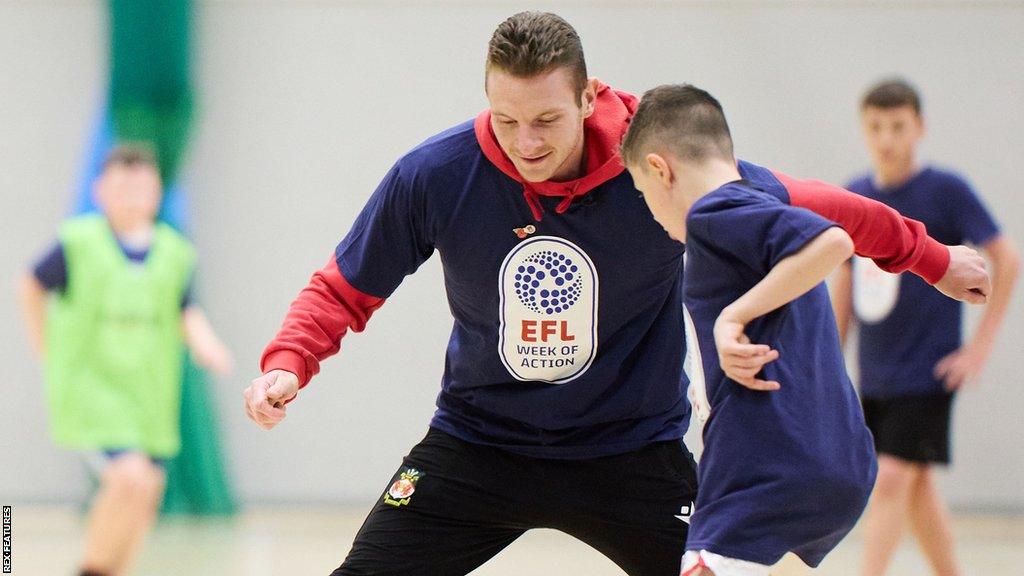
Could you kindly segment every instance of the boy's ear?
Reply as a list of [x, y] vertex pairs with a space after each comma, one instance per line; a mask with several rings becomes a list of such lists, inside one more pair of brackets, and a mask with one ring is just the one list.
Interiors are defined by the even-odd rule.
[[661, 184], [667, 188], [671, 187], [674, 181], [674, 176], [671, 166], [665, 157], [655, 153], [650, 153], [645, 156], [646, 167], [653, 172]]

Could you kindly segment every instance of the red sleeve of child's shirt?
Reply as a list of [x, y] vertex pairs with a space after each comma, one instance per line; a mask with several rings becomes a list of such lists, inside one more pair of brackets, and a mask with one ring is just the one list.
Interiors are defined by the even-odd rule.
[[918, 221], [903, 217], [895, 210], [881, 203], [824, 182], [813, 180], [798, 180], [781, 173], [774, 172], [776, 176], [789, 192], [791, 205], [808, 209], [842, 226], [852, 239], [858, 255], [870, 258], [883, 270], [894, 273], [910, 271], [918, 275], [931, 284], [938, 282], [944, 275], [949, 265], [949, 252], [947, 247], [927, 235], [925, 225]]
[[310, 281], [292, 304], [278, 333], [264, 350], [260, 364], [263, 374], [276, 368], [297, 374], [302, 389], [317, 372], [322, 360], [338, 352], [341, 340], [349, 330], [361, 332], [374, 311], [384, 304], [384, 299], [366, 294], [353, 287], [339, 270], [336, 260], [332, 257], [330, 262], [322, 269], [314, 273]]

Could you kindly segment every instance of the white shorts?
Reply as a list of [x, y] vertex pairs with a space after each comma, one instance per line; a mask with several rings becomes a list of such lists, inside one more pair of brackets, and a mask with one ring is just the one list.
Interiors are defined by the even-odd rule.
[[[85, 450], [79, 451], [80, 455], [88, 473], [97, 480], [102, 477], [105, 470], [112, 462], [123, 455], [135, 453], [144, 454], [138, 450], [120, 449], [96, 449], [94, 450]], [[162, 469], [166, 467], [166, 459], [149, 456], [151, 462], [156, 466]]]
[[687, 551], [683, 556], [681, 568], [681, 576], [688, 576], [701, 567], [705, 567], [713, 572], [715, 576], [769, 576], [771, 567], [766, 565], [721, 556], [704, 550], [699, 551]]

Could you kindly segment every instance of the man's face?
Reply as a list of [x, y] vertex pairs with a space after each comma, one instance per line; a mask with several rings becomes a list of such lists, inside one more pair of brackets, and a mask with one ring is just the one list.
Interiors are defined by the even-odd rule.
[[875, 165], [882, 169], [891, 167], [896, 168], [904, 167], [913, 163], [916, 147], [924, 132], [924, 121], [911, 105], [892, 108], [867, 107], [862, 112], [862, 129], [866, 143]]
[[95, 189], [97, 202], [111, 222], [118, 228], [133, 228], [147, 222], [153, 221], [159, 211], [162, 189], [159, 173], [154, 167], [146, 165], [129, 166], [116, 164], [106, 168], [97, 181]]
[[564, 66], [531, 78], [515, 77], [499, 69], [489, 71], [486, 81], [486, 90], [492, 113], [491, 119], [492, 127], [499, 144], [525, 180], [531, 182], [571, 180], [578, 177], [583, 151], [583, 122], [592, 113], [595, 93], [592, 81], [582, 95], [578, 95], [574, 89], [570, 70]]
[[666, 176], [646, 164], [642, 166], [627, 166], [636, 188], [641, 194], [647, 206], [656, 222], [661, 225], [671, 238], [680, 242], [685, 242], [686, 235], [685, 220], [685, 209], [682, 214], [674, 202], [671, 188], [666, 181]]

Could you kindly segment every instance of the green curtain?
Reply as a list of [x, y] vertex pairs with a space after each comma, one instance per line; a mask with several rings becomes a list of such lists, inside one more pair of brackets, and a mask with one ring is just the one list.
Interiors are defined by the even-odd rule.
[[216, 401], [210, 394], [206, 374], [191, 361], [186, 354], [183, 378], [181, 425], [182, 429], [182, 446], [179, 455], [167, 463], [167, 485], [162, 512], [170, 514], [214, 515], [230, 515], [237, 511], [237, 504], [225, 473], [219, 435], [219, 424], [215, 413]]
[[[180, 194], [177, 178], [188, 143], [193, 118], [194, 98], [191, 80], [191, 43], [193, 8], [191, 0], [109, 0], [110, 62], [109, 112], [116, 142], [146, 141], [155, 149], [167, 190]], [[167, 464], [167, 487], [162, 512], [200, 515], [222, 515], [235, 513], [237, 505], [226, 471], [213, 395], [205, 374], [185, 354], [181, 415], [182, 447], [180, 454]]]
[[146, 141], [155, 147], [164, 181], [169, 184], [174, 182], [187, 144], [192, 117], [193, 99], [190, 77], [190, 48], [192, 9], [191, 0], [110, 0], [111, 30], [110, 94], [109, 99], [116, 138], [120, 141]]

